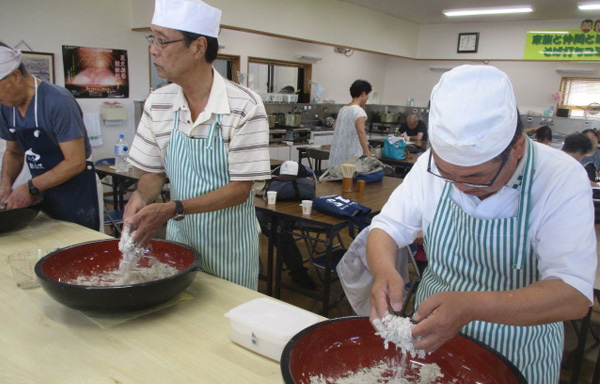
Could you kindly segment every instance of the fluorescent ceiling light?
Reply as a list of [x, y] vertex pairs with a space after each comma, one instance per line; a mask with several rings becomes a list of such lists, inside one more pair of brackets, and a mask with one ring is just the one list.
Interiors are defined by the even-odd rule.
[[567, 31], [563, 31], [565, 30], [560, 31], [556, 30], [557, 31], [547, 30], [542, 30], [540, 31], [528, 31], [528, 33], [547, 34], [568, 34], [571, 32]]
[[459, 9], [455, 9], [443, 10], [444, 14], [449, 17], [461, 16], [484, 15], [502, 14], [523, 13], [532, 12], [533, 10], [531, 6], [525, 5], [527, 6], [494, 7], [478, 8]]
[[449, 71], [453, 69], [455, 67], [447, 66], [431, 66], [428, 68], [432, 71]]
[[300, 59], [316, 61], [322, 60], [322, 58], [317, 56], [305, 55], [298, 55], [297, 57]]
[[581, 10], [599, 10], [600, 8], [600, 3], [578, 3], [578, 8]]
[[593, 74], [595, 71], [592, 69], [571, 68], [570, 68], [560, 68], [556, 69], [556, 72], [560, 74], [566, 73], [579, 74]]

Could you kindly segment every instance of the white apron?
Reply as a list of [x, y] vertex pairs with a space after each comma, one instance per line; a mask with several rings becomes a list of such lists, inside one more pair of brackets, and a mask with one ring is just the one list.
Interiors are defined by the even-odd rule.
[[[533, 179], [535, 159], [535, 147], [528, 138], [526, 161], [522, 182], [518, 215], [510, 218], [492, 219], [479, 219], [466, 214], [450, 197], [452, 183], [447, 183], [438, 204], [434, 220], [425, 232], [425, 247], [429, 262], [417, 292], [416, 305], [435, 293], [451, 291], [506, 291], [525, 287], [539, 280], [538, 263], [527, 237], [530, 192]], [[558, 383], [563, 345], [563, 329], [562, 322], [536, 326], [513, 326], [476, 321], [467, 325], [460, 331], [490, 346], [510, 360], [523, 374], [529, 383], [536, 384]]]
[[[201, 267], [202, 271], [222, 278], [254, 290], [258, 289], [259, 259], [259, 235], [256, 226], [256, 218], [253, 200], [254, 196], [252, 192], [244, 203], [216, 211], [186, 215], [182, 221], [169, 221], [167, 227], [167, 239], [185, 244], [197, 250], [201, 256]], [[208, 137], [204, 139], [189, 138], [178, 130], [179, 120], [179, 113], [175, 111], [174, 126], [165, 160], [165, 166], [170, 181], [171, 199], [176, 200], [184, 200], [205, 194], [226, 185], [230, 182], [228, 163], [228, 153], [223, 141], [219, 115], [211, 126]]]

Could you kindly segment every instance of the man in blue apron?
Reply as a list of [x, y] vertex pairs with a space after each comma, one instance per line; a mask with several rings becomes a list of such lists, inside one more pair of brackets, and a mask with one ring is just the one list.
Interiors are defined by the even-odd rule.
[[[157, 0], [151, 27], [152, 34], [147, 36], [159, 76], [168, 79], [173, 83], [154, 91], [146, 101], [144, 112], [129, 154], [129, 162], [145, 172], [125, 209], [125, 221], [136, 232], [133, 239], [142, 246], [146, 245], [159, 228], [167, 222], [167, 239], [187, 244], [201, 253], [201, 270], [252, 289], [257, 289], [259, 264], [258, 251], [259, 234], [253, 201], [255, 188], [262, 188], [265, 180], [270, 178], [270, 165], [268, 147], [268, 124], [261, 98], [248, 89], [224, 79], [211, 66], [217, 54], [221, 11], [200, 1], [180, 0]], [[154, 203], [168, 176], [172, 201], [166, 203]]]
[[[53, 218], [77, 223], [92, 229], [99, 230], [100, 226], [98, 198], [95, 172], [92, 164], [85, 161], [91, 154], [91, 149], [79, 106], [74, 98], [66, 89], [43, 81], [30, 74], [21, 62], [21, 53], [0, 43], [0, 137], [7, 141], [2, 163], [2, 174], [0, 182], [0, 209], [13, 209], [31, 204], [40, 196], [44, 198], [42, 210]], [[27, 183], [13, 189], [13, 185], [23, 166], [25, 161], [32, 176]]]
[[532, 141], [524, 136], [511, 83], [506, 75], [494, 67], [464, 65], [445, 73], [432, 91], [429, 124], [431, 149], [424, 153], [372, 223], [367, 252], [368, 263], [375, 280], [371, 294], [371, 318], [379, 318], [389, 311], [401, 309], [403, 281], [393, 267], [397, 247], [407, 246], [422, 230], [429, 263], [417, 291], [415, 320], [421, 322], [413, 328], [417, 348], [432, 352], [459, 332], [472, 336], [503, 354], [519, 368], [529, 383], [558, 383], [563, 345], [562, 321], [583, 318], [593, 300], [593, 286], [597, 259], [592, 192], [583, 167], [565, 153]]

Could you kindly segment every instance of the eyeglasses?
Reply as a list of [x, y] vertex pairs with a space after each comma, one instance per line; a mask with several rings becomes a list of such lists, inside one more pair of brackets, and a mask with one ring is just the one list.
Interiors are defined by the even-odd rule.
[[509, 156], [507, 156], [494, 176], [489, 183], [483, 184], [477, 183], [473, 183], [462, 181], [460, 181], [442, 176], [439, 174], [433, 172], [431, 168], [432, 162], [432, 152], [430, 152], [428, 164], [427, 172], [450, 183], [458, 183], [463, 184], [467, 186], [478, 188], [486, 188], [492, 186], [495, 182], [504, 168], [508, 160]]
[[147, 40], [150, 45], [154, 45], [157, 49], [161, 50], [164, 49], [165, 45], [177, 42], [183, 41], [186, 39], [185, 38], [173, 40], [165, 41], [161, 38], [157, 38], [154, 36], [150, 34], [149, 34], [145, 36]]

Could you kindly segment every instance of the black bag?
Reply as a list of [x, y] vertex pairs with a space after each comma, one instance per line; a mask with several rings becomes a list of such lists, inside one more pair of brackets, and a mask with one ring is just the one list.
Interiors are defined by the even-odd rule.
[[[314, 174], [311, 169], [301, 164], [296, 163], [297, 172], [293, 175], [280, 175], [280, 169], [283, 167], [278, 167], [272, 171], [273, 178], [270, 182], [267, 191], [277, 191], [277, 200], [286, 201], [312, 200], [316, 195], [316, 182], [313, 178]], [[286, 163], [295, 163], [291, 161], [286, 161], [283, 166], [290, 165]]]
[[312, 200], [316, 195], [316, 182], [310, 178], [298, 178], [290, 181], [278, 180], [272, 180], [268, 186], [267, 191], [277, 191], [277, 200], [289, 201]]

